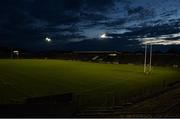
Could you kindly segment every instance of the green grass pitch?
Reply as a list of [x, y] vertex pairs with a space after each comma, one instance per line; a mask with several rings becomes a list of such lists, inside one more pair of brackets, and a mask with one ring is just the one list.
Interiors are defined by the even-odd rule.
[[118, 95], [123, 98], [124, 97], [129, 97], [133, 95], [137, 94], [141, 92], [145, 89], [157, 89], [162, 87], [162, 82], [165, 81], [169, 83], [180, 79], [179, 70], [171, 68], [166, 67], [153, 67], [153, 72], [149, 75], [143, 74], [143, 66], [139, 65], [115, 64], [102, 64], [86, 62], [75, 61], [55, 60], [0, 60], [0, 104], [11, 103], [12, 100], [16, 100], [20, 101], [27, 97], [44, 96], [50, 95], [61, 94], [68, 92], [74, 92], [81, 95], [91, 95], [95, 100], [99, 98], [104, 94], [111, 93]]

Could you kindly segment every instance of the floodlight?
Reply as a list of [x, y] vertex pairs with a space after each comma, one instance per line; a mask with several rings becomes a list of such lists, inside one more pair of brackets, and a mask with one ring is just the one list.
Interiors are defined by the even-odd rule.
[[103, 38], [107, 38], [107, 35], [105, 33], [101, 35], [100, 38], [105, 39]]
[[45, 39], [47, 42], [51, 42], [52, 40], [50, 38], [46, 37]]

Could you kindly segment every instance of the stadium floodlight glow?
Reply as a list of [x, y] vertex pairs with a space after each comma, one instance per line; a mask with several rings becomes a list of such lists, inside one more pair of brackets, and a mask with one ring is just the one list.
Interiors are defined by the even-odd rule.
[[111, 36], [109, 36], [105, 33], [104, 33], [100, 35], [100, 38], [103, 39], [113, 39], [113, 37]]
[[18, 51], [13, 51], [13, 53], [18, 54], [20, 52]]
[[[13, 54], [17, 56], [18, 59], [19, 56], [19, 51], [18, 50], [14, 50], [13, 53]], [[13, 56], [13, 55], [12, 54], [12, 56]]]
[[50, 38], [46, 37], [45, 39], [47, 42], [51, 42], [52, 40]]
[[104, 39], [108, 37], [107, 36], [105, 33], [101, 35], [100, 38]]

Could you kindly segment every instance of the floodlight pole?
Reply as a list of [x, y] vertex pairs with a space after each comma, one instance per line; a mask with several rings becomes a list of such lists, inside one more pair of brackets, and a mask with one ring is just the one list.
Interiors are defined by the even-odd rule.
[[145, 44], [145, 51], [144, 64], [144, 73], [146, 73], [147, 61], [147, 44]]

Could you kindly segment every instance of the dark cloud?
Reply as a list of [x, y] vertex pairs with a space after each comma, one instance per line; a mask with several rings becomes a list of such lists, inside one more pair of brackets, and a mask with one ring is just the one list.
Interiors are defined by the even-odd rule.
[[84, 5], [86, 10], [91, 11], [91, 12], [94, 11], [103, 11], [103, 12], [107, 10], [107, 8], [112, 7], [113, 7], [115, 3], [114, 4], [114, 0], [84, 0], [84, 4], [86, 5]]
[[[171, 10], [165, 11], [158, 15], [163, 19], [155, 19], [151, 21], [155, 16], [153, 15], [159, 14], [152, 7], [148, 7], [143, 4], [132, 6], [133, 1], [125, 0], [1, 0], [0, 3], [0, 46], [3, 45], [9, 46], [10, 45], [26, 47], [36, 46], [37, 48], [43, 44], [43, 38], [48, 36], [53, 38], [56, 43], [53, 47], [56, 48], [62, 44], [62, 43], [68, 45], [62, 47], [66, 48], [68, 47], [71, 49], [88, 49], [86, 50], [95, 49], [109, 50], [118, 49], [120, 45], [122, 47], [119, 49], [126, 49], [133, 45], [139, 47], [138, 43], [135, 39], [141, 37], [154, 37], [163, 35], [167, 34], [171, 34], [180, 32], [179, 27], [180, 19], [168, 17], [178, 13], [177, 7]], [[103, 31], [113, 38], [104, 43], [98, 37]], [[132, 31], [130, 32], [120, 33], [120, 29], [126, 29]], [[146, 0], [142, 1], [142, 3]], [[136, 41], [131, 40], [133, 39]]]
[[[0, 28], [4, 31], [1, 31], [1, 35], [5, 37], [5, 39], [12, 39], [17, 40], [22, 39], [20, 40], [25, 40], [24, 36], [29, 37], [35, 37], [39, 38], [40, 37], [36, 35], [44, 34], [48, 34], [52, 35], [57, 33], [58, 32], [78, 32], [79, 30], [78, 26], [74, 24], [76, 24], [83, 20], [87, 20], [87, 19], [92, 21], [104, 19], [104, 16], [98, 14], [86, 12], [84, 11], [91, 10], [102, 10], [107, 6], [111, 5], [113, 2], [110, 0], [98, 0], [94, 1], [88, 0], [12, 0], [2, 0], [4, 1], [0, 1], [0, 14], [1, 12]], [[65, 28], [57, 27], [63, 25], [69, 25], [69, 27]], [[66, 38], [70, 38], [72, 35], [68, 36]], [[76, 38], [74, 35], [72, 36]], [[33, 39], [36, 40], [38, 39]]]
[[140, 16], [138, 17], [142, 17], [153, 16], [154, 12], [154, 11], [150, 9], [150, 10], [140, 6], [139, 7], [133, 8], [128, 8], [128, 15], [135, 15], [133, 14], [138, 15]]

